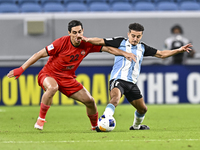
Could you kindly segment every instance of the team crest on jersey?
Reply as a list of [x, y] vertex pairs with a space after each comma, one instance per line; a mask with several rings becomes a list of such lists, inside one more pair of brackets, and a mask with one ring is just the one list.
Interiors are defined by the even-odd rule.
[[81, 53], [81, 55], [85, 55], [86, 51], [85, 53], [85, 50], [82, 50]]
[[49, 44], [51, 45], [47, 46], [48, 50], [49, 51], [54, 49], [54, 48], [53, 44]]

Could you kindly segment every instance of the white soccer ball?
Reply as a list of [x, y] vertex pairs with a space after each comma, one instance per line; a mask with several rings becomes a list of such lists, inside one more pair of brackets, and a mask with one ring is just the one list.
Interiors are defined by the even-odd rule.
[[105, 132], [109, 132], [113, 130], [116, 126], [116, 122], [114, 117], [112, 116], [106, 116], [105, 118], [105, 115], [102, 115], [98, 120], [98, 127], [101, 131]]

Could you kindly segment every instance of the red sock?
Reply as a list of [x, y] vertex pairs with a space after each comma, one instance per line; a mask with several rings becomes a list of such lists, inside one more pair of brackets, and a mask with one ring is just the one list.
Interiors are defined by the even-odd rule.
[[89, 118], [92, 126], [94, 127], [97, 126], [98, 118], [98, 111], [97, 113], [92, 115], [88, 115]]
[[46, 115], [47, 112], [50, 107], [49, 105], [44, 105], [46, 104], [41, 103], [40, 107], [40, 111], [39, 116], [40, 118], [45, 119]]

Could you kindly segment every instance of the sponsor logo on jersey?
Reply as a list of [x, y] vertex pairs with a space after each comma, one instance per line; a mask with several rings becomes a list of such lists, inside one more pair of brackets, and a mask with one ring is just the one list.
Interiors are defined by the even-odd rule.
[[53, 44], [49, 44], [51, 45], [47, 46], [48, 50], [49, 51], [54, 49], [54, 48]]
[[85, 53], [85, 50], [82, 50], [81, 53], [81, 55], [85, 55], [86, 51]]

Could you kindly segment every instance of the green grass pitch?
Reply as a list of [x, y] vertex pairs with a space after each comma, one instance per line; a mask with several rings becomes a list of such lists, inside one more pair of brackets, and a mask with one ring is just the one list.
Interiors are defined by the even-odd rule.
[[[0, 107], [0, 150], [122, 150], [179, 150], [200, 150], [200, 105], [184, 104], [179, 105], [148, 105], [148, 110], [143, 124], [150, 126], [150, 130], [142, 131], [130, 131], [129, 128], [133, 121], [133, 116], [135, 109], [130, 105], [119, 105], [116, 109], [114, 117], [115, 117], [117, 124], [116, 128], [111, 132], [98, 133], [90, 130], [90, 123], [85, 110], [85, 106], [52, 106], [49, 110], [46, 118], [47, 122], [44, 126], [44, 130], [40, 131], [33, 128], [35, 122], [39, 113], [39, 106], [30, 106]], [[103, 112], [106, 106], [98, 105], [99, 117]]]

